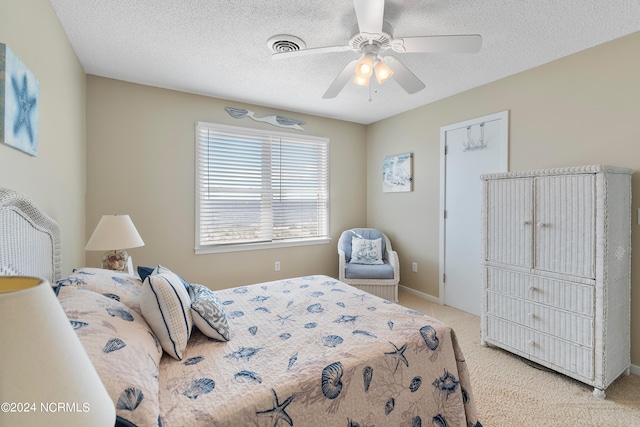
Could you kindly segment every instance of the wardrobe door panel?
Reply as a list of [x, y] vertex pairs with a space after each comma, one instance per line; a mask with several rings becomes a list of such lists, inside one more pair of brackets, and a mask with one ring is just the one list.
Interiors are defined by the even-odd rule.
[[595, 238], [595, 176], [590, 173], [580, 175], [566, 175], [535, 178], [535, 226], [534, 269], [589, 278], [595, 278], [594, 258]]
[[512, 179], [488, 181], [486, 190], [488, 203], [486, 210], [486, 228], [487, 232], [486, 241], [486, 253], [487, 261], [532, 268], [533, 203], [533, 181], [530, 177], [521, 179]]

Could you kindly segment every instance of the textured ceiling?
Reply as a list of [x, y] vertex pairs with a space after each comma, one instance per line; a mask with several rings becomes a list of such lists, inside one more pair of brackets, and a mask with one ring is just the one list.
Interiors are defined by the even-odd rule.
[[308, 48], [347, 44], [355, 30], [357, 22], [352, 0], [257, 0], [232, 2], [227, 0], [49, 0], [53, 7], [86, 73], [126, 81], [225, 99], [253, 104], [368, 124], [554, 60], [640, 30], [640, 0], [449, 0], [386, 0], [383, 18], [392, 25], [394, 37], [461, 34], [480, 34], [484, 40], [480, 52], [473, 54], [434, 53], [428, 54], [385, 52], [398, 58], [425, 83], [426, 88], [410, 96], [393, 80], [366, 88], [349, 82], [335, 99], [323, 99], [322, 95], [347, 63], [359, 56], [353, 52], [328, 53], [276, 60], [272, 59], [266, 40], [277, 34], [290, 34], [302, 39]]

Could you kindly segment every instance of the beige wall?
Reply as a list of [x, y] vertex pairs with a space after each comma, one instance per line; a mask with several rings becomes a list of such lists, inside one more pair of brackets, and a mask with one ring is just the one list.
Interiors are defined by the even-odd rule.
[[84, 264], [85, 178], [85, 74], [48, 0], [0, 0], [0, 42], [7, 44], [40, 80], [39, 133], [39, 148], [37, 158], [0, 143], [0, 186], [11, 188], [31, 198], [60, 224], [62, 239], [63, 274], [68, 274], [73, 268]]
[[[337, 240], [342, 229], [366, 224], [366, 126], [356, 124], [144, 86], [93, 76], [87, 76], [87, 236], [91, 233], [102, 214], [129, 214], [146, 243], [145, 247], [128, 250], [136, 265], [151, 265], [162, 264], [173, 269], [190, 281], [204, 284], [214, 289], [309, 274], [337, 275]], [[195, 121], [203, 121], [281, 131], [288, 130], [248, 119], [234, 119], [223, 109], [229, 106], [254, 110], [257, 117], [274, 114], [280, 114], [305, 121], [306, 134], [330, 138], [330, 183], [331, 187], [330, 232], [333, 240], [330, 244], [276, 249], [201, 255], [194, 255], [195, 205], [194, 173], [195, 157]], [[87, 265], [99, 266], [100, 253], [87, 252]], [[281, 271], [274, 272], [274, 261], [281, 261]]]
[[[612, 164], [640, 171], [640, 32], [626, 37], [379, 122], [368, 126], [368, 182], [367, 201], [368, 225], [383, 228], [392, 239], [401, 259], [401, 283], [426, 294], [438, 297], [440, 152], [439, 130], [442, 126], [505, 110], [510, 110], [509, 167], [511, 171], [530, 169], [597, 164]], [[633, 176], [632, 273], [632, 363], [640, 366], [640, 273], [640, 227], [637, 223], [637, 209], [640, 205], [640, 174], [636, 171]], [[414, 152], [415, 190], [410, 193], [382, 194], [379, 172], [385, 156], [401, 152]], [[419, 262], [418, 274], [411, 271], [411, 261]]]

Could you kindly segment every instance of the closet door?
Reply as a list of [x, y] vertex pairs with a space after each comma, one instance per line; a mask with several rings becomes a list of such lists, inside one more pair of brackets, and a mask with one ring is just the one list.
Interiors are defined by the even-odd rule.
[[540, 270], [573, 275], [586, 278], [595, 278], [594, 258], [595, 238], [595, 175], [590, 174], [582, 175], [565, 175], [535, 178], [535, 220], [536, 224], [535, 239], [535, 268]]
[[486, 261], [532, 268], [533, 204], [533, 178], [516, 178], [514, 179], [500, 179], [487, 181], [486, 228], [487, 232], [486, 241]]

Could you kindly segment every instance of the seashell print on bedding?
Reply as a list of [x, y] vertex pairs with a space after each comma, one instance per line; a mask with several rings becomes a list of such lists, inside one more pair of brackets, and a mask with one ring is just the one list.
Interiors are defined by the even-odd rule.
[[332, 348], [335, 348], [337, 345], [342, 344], [344, 340], [340, 336], [332, 335], [327, 335], [329, 336], [324, 337], [322, 341], [324, 346]]
[[320, 313], [324, 311], [323, 307], [322, 306], [320, 303], [316, 303], [307, 307], [307, 311], [310, 313]]
[[279, 338], [283, 340], [289, 340], [287, 339], [291, 338], [291, 334], [289, 333], [283, 333], [279, 335]]
[[385, 406], [385, 410], [384, 408], [385, 415], [388, 415], [394, 410], [395, 406], [395, 400], [392, 396], [386, 403]]
[[334, 399], [338, 397], [342, 390], [343, 385], [342, 381], [342, 377], [344, 373], [341, 362], [335, 362], [323, 368], [322, 375], [322, 379], [321, 383], [323, 395], [329, 399]]
[[248, 361], [262, 349], [262, 348], [243, 347], [225, 356], [225, 358], [232, 359], [240, 360], [244, 360]]
[[359, 335], [371, 338], [376, 338], [378, 337], [374, 334], [367, 331], [361, 330], [355, 330], [351, 333], [354, 335]]
[[417, 376], [413, 378], [409, 386], [409, 388], [412, 393], [417, 391], [420, 387], [422, 382], [422, 378], [419, 376]]
[[185, 366], [189, 366], [194, 365], [204, 360], [204, 357], [200, 356], [195, 356], [197, 357], [192, 357], [184, 361], [183, 363]]
[[298, 358], [298, 353], [297, 353], [289, 359], [288, 366], [288, 371], [294, 365]]
[[88, 326], [88, 323], [79, 321], [70, 320], [70, 323], [73, 329], [76, 330], [80, 329], [84, 327]]
[[249, 333], [254, 336], [256, 335], [258, 328], [257, 326], [252, 326], [248, 328]]
[[106, 344], [103, 349], [103, 353], [107, 354], [121, 349], [125, 347], [126, 345], [121, 339], [117, 338], [110, 338]]
[[118, 301], [121, 301], [120, 296], [117, 295], [112, 293], [105, 293], [101, 294], [108, 298]]
[[122, 393], [118, 399], [116, 406], [117, 409], [130, 411], [134, 411], [139, 406], [143, 399], [144, 395], [142, 391], [136, 388], [126, 388]]
[[372, 380], [373, 374], [373, 368], [370, 366], [365, 366], [363, 369], [363, 373], [364, 391], [366, 394], [369, 390], [369, 388]]
[[121, 308], [106, 308], [107, 313], [111, 316], [114, 317], [118, 317], [126, 321], [132, 322], [134, 319], [132, 315], [127, 311]]
[[254, 372], [245, 370], [242, 370], [234, 375], [234, 379], [238, 380], [242, 380], [247, 381], [245, 380], [253, 381], [258, 383], [262, 383], [262, 379], [258, 376], [258, 374]]
[[445, 369], [444, 375], [438, 378], [432, 383], [435, 388], [446, 394], [446, 397], [456, 392], [457, 388], [458, 388], [459, 382], [456, 378]]
[[445, 418], [440, 414], [437, 415], [432, 418], [432, 423], [434, 427], [448, 427], [448, 424]]
[[422, 421], [420, 416], [415, 416], [412, 420], [411, 427], [422, 427]]
[[200, 378], [193, 381], [189, 384], [187, 388], [182, 394], [190, 399], [195, 400], [201, 395], [206, 394], [212, 391], [215, 387], [215, 380], [208, 378]]
[[438, 347], [439, 343], [439, 339], [437, 336], [436, 330], [430, 325], [426, 325], [420, 329], [420, 333], [425, 342], [425, 343], [430, 350], [435, 351]]

